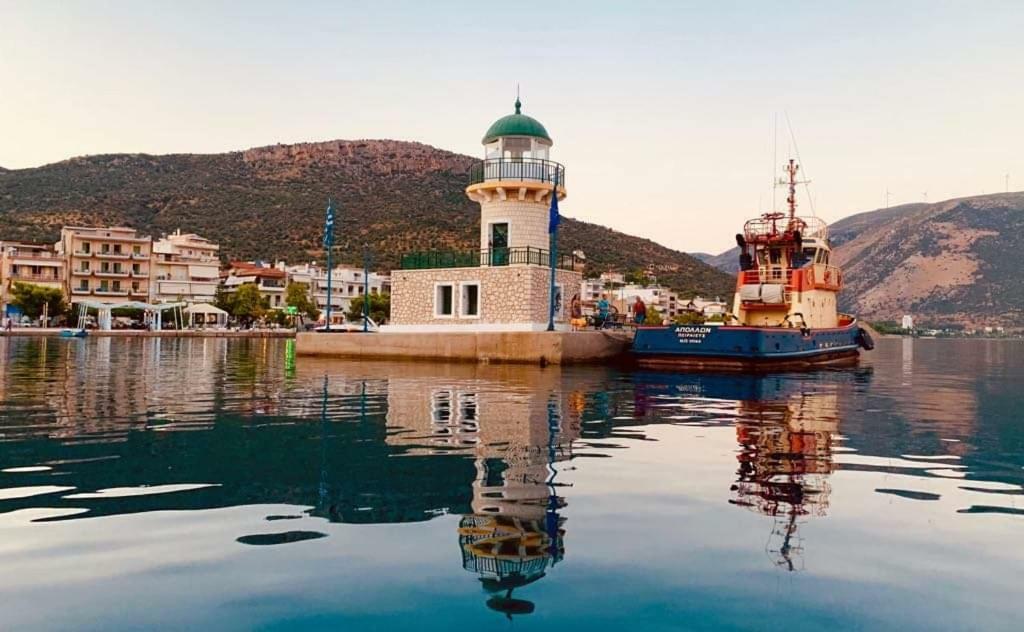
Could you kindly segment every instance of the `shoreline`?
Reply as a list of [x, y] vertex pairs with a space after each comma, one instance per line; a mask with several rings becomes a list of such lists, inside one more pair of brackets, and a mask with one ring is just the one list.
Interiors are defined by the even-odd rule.
[[[294, 338], [296, 334], [295, 330], [285, 329], [277, 330], [162, 330], [158, 331], [136, 330], [112, 330], [108, 331], [94, 330], [88, 330], [88, 337], [189, 338]], [[62, 328], [17, 328], [10, 331], [0, 331], [0, 337], [61, 337]]]

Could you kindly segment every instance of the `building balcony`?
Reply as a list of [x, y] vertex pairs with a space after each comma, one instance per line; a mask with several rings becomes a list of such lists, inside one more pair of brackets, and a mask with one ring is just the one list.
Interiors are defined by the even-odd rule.
[[83, 288], [84, 287], [73, 287], [70, 292], [74, 295], [87, 295], [91, 294], [91, 289], [87, 287]]
[[19, 260], [30, 260], [34, 262], [39, 262], [43, 265], [49, 263], [52, 265], [61, 265], [63, 257], [54, 252], [45, 251], [35, 252], [16, 250], [7, 254], [8, 258], [16, 262]]
[[559, 163], [545, 159], [533, 158], [493, 158], [483, 160], [472, 165], [470, 173], [470, 185], [480, 184], [486, 182], [510, 181], [544, 183], [553, 184], [557, 181], [560, 189], [565, 187], [565, 173], [564, 166]]
[[93, 256], [93, 253], [88, 251], [82, 251], [78, 250], [73, 252], [73, 256], [78, 257], [85, 258]]
[[141, 260], [148, 260], [151, 256], [147, 253], [133, 253], [129, 256], [134, 259]]
[[143, 289], [134, 289], [130, 290], [130, 295], [137, 298], [144, 297], [148, 297], [149, 294], [148, 289]]
[[10, 278], [15, 281], [22, 282], [44, 282], [57, 283], [63, 281], [63, 275], [41, 274], [37, 274], [21, 272], [14, 273], [11, 273]]
[[102, 270], [94, 270], [94, 276], [107, 277], [127, 278], [129, 275], [129, 271]]
[[74, 269], [70, 272], [72, 276], [89, 276], [92, 274], [92, 270], [86, 269]]
[[132, 255], [128, 253], [119, 253], [111, 251], [101, 251], [94, 253], [94, 256], [98, 258], [115, 259], [130, 259]]
[[93, 289], [93, 293], [98, 296], [128, 296], [129, 292], [127, 289], [119, 289], [103, 288]]
[[130, 276], [134, 278], [146, 278], [148, 279], [150, 275], [148, 271], [131, 271]]
[[[549, 251], [530, 247], [517, 247], [513, 248], [500, 248], [476, 251], [434, 251], [405, 253], [401, 259], [400, 268], [405, 270], [474, 267], [497, 267], [515, 265], [532, 265], [548, 267], [551, 263]], [[557, 256], [556, 267], [565, 270], [575, 270], [582, 267], [583, 261], [571, 253]]]

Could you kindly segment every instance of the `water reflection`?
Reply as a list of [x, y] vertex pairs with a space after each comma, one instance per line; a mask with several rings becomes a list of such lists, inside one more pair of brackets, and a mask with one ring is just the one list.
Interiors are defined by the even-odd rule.
[[806, 516], [824, 516], [827, 510], [830, 491], [828, 477], [833, 471], [832, 449], [833, 437], [838, 431], [837, 402], [836, 393], [818, 393], [794, 395], [788, 401], [770, 402], [741, 402], [746, 414], [735, 424], [737, 440], [739, 444], [737, 482], [732, 488], [734, 495], [730, 502], [746, 507], [773, 518], [772, 542], [767, 549], [776, 557], [776, 563], [790, 571], [797, 570], [796, 558], [803, 552], [798, 537], [798, 520]]
[[[893, 515], [913, 516], [925, 506], [937, 522], [1019, 520], [1024, 477], [1024, 431], [1014, 422], [1023, 367], [1018, 354], [986, 347], [959, 352], [961, 371], [948, 371], [948, 357], [921, 341], [882, 343], [873, 361], [856, 370], [771, 376], [732, 376], [623, 373], [611, 369], [334, 362], [295, 357], [287, 341], [195, 339], [0, 339], [0, 522], [31, 541], [34, 529], [173, 512], [182, 520], [218, 508], [261, 507], [260, 520], [236, 528], [212, 546], [237, 546], [248, 554], [333, 546], [347, 525], [408, 525], [402, 536], [447, 551], [446, 562], [479, 610], [511, 616], [558, 609], [543, 597], [599, 554], [597, 541], [624, 548], [616, 520], [684, 549], [681, 538], [713, 541], [716, 533], [698, 521], [667, 526], [646, 520], [674, 503], [707, 502], [716, 525], [739, 524], [729, 544], [737, 550], [765, 549], [753, 568], [798, 577], [830, 571], [823, 559], [844, 543], [822, 533], [845, 522], [842, 513], [883, 502]], [[650, 445], [668, 443], [679, 454], [664, 463]], [[654, 497], [649, 506], [631, 504], [634, 493]], [[444, 525], [443, 541], [430, 539], [437, 524]], [[611, 575], [629, 571], [621, 559]], [[849, 485], [865, 479], [864, 490]]]

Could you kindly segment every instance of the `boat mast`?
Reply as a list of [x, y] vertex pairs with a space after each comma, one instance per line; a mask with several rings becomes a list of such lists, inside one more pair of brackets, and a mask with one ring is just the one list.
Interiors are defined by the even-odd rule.
[[794, 159], [790, 158], [785, 169], [789, 177], [788, 182], [788, 196], [786, 201], [788, 206], [789, 214], [789, 222], [792, 226], [796, 216], [796, 187], [797, 183], [796, 176], [800, 166], [795, 163]]

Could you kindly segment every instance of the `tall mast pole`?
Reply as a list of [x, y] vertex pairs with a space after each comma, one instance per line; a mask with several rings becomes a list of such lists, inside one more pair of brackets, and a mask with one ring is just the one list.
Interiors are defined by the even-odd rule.
[[791, 224], [795, 218], [796, 210], [796, 185], [797, 183], [796, 176], [799, 166], [795, 164], [795, 160], [790, 158], [786, 170], [789, 176], [788, 187], [788, 194], [787, 201], [789, 212], [789, 218]]

